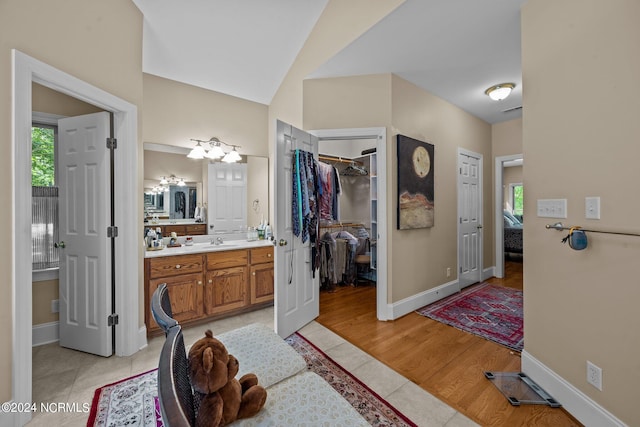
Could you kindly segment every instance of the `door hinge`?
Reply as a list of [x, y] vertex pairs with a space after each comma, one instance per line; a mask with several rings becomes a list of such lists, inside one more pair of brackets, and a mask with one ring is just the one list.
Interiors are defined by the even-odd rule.
[[116, 226], [108, 226], [107, 229], [107, 237], [110, 238], [114, 238], [118, 236], [118, 227]]
[[462, 273], [462, 268], [460, 265], [459, 270], [459, 272]]
[[116, 149], [117, 147], [117, 139], [115, 138], [107, 137], [106, 142], [106, 147], [109, 149]]
[[118, 324], [119, 322], [119, 317], [118, 315], [114, 313], [115, 314], [110, 314], [108, 317], [108, 322], [107, 326], [113, 326]]

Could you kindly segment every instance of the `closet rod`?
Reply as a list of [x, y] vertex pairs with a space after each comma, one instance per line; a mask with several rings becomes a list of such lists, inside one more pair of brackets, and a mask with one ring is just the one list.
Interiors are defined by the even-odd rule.
[[321, 224], [320, 223], [319, 228], [333, 228], [354, 227], [364, 227], [364, 224], [360, 223], [340, 223], [338, 224], [327, 224], [323, 225]]
[[[574, 229], [578, 229], [585, 232], [589, 232], [598, 233], [618, 235], [633, 236], [639, 236], [640, 238], [640, 233], [626, 232], [617, 232], [613, 231], [597, 230], [587, 229], [576, 226]], [[572, 227], [566, 227], [560, 222], [553, 224], [547, 224], [545, 229], [553, 229], [559, 231], [567, 230], [571, 230]]]
[[339, 163], [350, 164], [354, 163], [359, 165], [363, 165], [363, 163], [362, 162], [336, 156], [327, 155], [321, 154], [319, 154], [318, 157], [319, 160], [323, 160], [328, 161]]

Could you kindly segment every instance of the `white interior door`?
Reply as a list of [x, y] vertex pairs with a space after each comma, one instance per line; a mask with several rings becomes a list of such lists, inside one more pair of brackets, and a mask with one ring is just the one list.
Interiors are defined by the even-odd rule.
[[213, 225], [213, 233], [227, 233], [233, 231], [246, 230], [247, 224], [247, 163], [209, 163], [208, 168], [209, 183], [208, 188], [208, 218], [209, 230]]
[[460, 288], [468, 286], [481, 280], [482, 266], [482, 181], [482, 155], [459, 150], [458, 157], [459, 174], [458, 179], [458, 215], [459, 219], [458, 240], [459, 282]]
[[110, 203], [109, 174], [109, 151], [105, 145], [109, 133], [109, 113], [102, 112], [59, 120], [58, 126], [59, 132], [58, 164], [59, 170], [59, 216], [60, 260], [59, 283], [60, 315], [60, 346], [67, 347], [107, 357], [112, 355], [112, 334], [107, 319], [111, 311], [111, 266], [110, 240], [107, 236]]
[[310, 242], [302, 243], [300, 237], [295, 237], [292, 226], [292, 163], [294, 150], [299, 149], [312, 152], [317, 160], [318, 148], [318, 138], [278, 120], [277, 124], [275, 168], [275, 241], [276, 245], [275, 280], [275, 309], [276, 313], [275, 326], [276, 332], [284, 338], [296, 331], [319, 315], [319, 288], [318, 275], [313, 279], [311, 268], [311, 253]]

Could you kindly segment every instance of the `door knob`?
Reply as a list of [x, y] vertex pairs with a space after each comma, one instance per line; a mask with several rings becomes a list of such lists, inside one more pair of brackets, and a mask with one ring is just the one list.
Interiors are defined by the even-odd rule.
[[280, 239], [279, 242], [279, 246], [286, 246], [288, 242], [286, 240], [282, 239]]
[[64, 241], [60, 241], [58, 244], [58, 242], [54, 243], [54, 247], [57, 248], [63, 248], [63, 250], [66, 246]]

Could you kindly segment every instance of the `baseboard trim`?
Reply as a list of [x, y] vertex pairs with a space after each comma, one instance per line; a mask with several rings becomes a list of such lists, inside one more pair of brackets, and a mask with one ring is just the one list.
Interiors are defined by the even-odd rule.
[[34, 347], [55, 342], [59, 341], [59, 321], [46, 323], [32, 326], [32, 346]]
[[458, 279], [452, 281], [431, 289], [422, 292], [389, 305], [388, 311], [391, 315], [391, 319], [394, 320], [420, 308], [426, 305], [430, 304], [455, 293], [459, 291]]
[[626, 427], [625, 423], [618, 419], [612, 414], [538, 360], [525, 350], [521, 354], [521, 365], [522, 371], [530, 377], [547, 392], [563, 405], [568, 412], [586, 426], [609, 427]]
[[495, 266], [491, 266], [493, 267], [486, 268], [482, 271], [482, 275], [481, 280], [484, 281], [490, 278], [495, 276]]
[[148, 345], [147, 340], [147, 332], [146, 325], [144, 325], [138, 329], [138, 350], [142, 350], [144, 348]]

